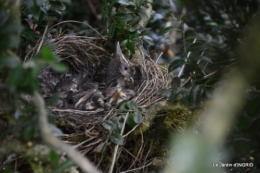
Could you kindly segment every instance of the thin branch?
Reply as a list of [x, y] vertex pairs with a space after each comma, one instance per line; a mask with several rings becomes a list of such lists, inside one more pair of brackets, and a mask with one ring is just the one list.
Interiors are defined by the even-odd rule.
[[[116, 159], [117, 153], [119, 146], [120, 145], [116, 145], [114, 151], [113, 156], [112, 163], [109, 170], [109, 173], [112, 173], [113, 171]], [[124, 121], [121, 131], [120, 135], [121, 134], [122, 136], [125, 128], [125, 127], [127, 119], [128, 119], [129, 113], [127, 113], [125, 118]]]
[[90, 173], [101, 173], [89, 160], [83, 156], [75, 149], [71, 146], [64, 143], [58, 139], [52, 136], [51, 131], [49, 127], [44, 101], [41, 95], [37, 92], [35, 92], [34, 95], [34, 99], [37, 110], [38, 110], [39, 126], [41, 133], [42, 140], [47, 144], [57, 150], [61, 150], [61, 151], [66, 153], [70, 159], [71, 158], [83, 171]]
[[42, 37], [37, 49], [37, 52], [35, 53], [39, 53], [41, 47], [43, 43], [43, 41], [45, 37], [46, 33], [47, 34], [49, 23], [49, 19], [46, 26]]
[[[185, 66], [185, 65], [186, 64], [182, 65], [181, 69], [178, 75], [179, 78], [182, 74]], [[186, 63], [191, 53], [191, 51], [189, 51], [187, 55], [187, 58], [185, 58], [185, 63]], [[193, 42], [193, 44], [196, 43], [196, 39], [197, 41], [196, 37]], [[184, 41], [184, 45], [185, 47], [185, 43]], [[185, 49], [185, 51], [186, 51], [186, 50]]]

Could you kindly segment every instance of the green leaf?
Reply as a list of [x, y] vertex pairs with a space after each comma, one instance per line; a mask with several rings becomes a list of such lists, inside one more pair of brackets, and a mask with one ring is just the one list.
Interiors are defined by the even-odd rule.
[[168, 72], [170, 72], [180, 67], [185, 64], [185, 61], [182, 59], [177, 59], [172, 62], [171, 63], [168, 68]]
[[136, 5], [139, 6], [143, 5], [145, 1], [146, 3], [146, 0], [136, 0]]
[[121, 23], [127, 23], [127, 22], [132, 20], [133, 18], [130, 14], [121, 12], [116, 13], [113, 17], [114, 19], [115, 20], [119, 23], [123, 22]]
[[106, 129], [110, 131], [111, 130], [115, 127], [115, 123], [113, 121], [109, 120], [105, 120], [102, 124], [102, 126]]
[[201, 95], [203, 94], [204, 88], [202, 86], [198, 85], [194, 85], [191, 89], [188, 97], [189, 101], [190, 104], [188, 105], [196, 106], [200, 103], [201, 99]]
[[66, 10], [66, 6], [61, 2], [57, 1], [50, 1], [51, 7], [54, 9], [62, 10]]
[[205, 56], [197, 56], [192, 58], [193, 60], [197, 60], [198, 62], [198, 60], [210, 63], [213, 63], [212, 60]]
[[138, 106], [136, 102], [132, 101], [128, 101], [129, 105], [129, 109], [136, 110], [138, 110]]
[[173, 27], [174, 26], [170, 26], [168, 27], [167, 27], [163, 29], [159, 32], [159, 35], [162, 35], [170, 31], [181, 31], [181, 29]]
[[157, 91], [156, 94], [156, 95], [168, 98], [170, 96], [171, 92], [171, 90], [169, 89], [161, 89]]
[[195, 29], [190, 27], [185, 23], [183, 23], [183, 29], [185, 32], [190, 30], [194, 30]]
[[135, 17], [131, 20], [130, 25], [134, 26], [134, 25], [138, 24], [138, 23], [141, 19], [141, 17], [139, 16], [133, 16]]
[[208, 49], [208, 48], [207, 44], [198, 42], [196, 43], [195, 43], [189, 46], [187, 50], [189, 53], [189, 51], [192, 52], [199, 51], [203, 51], [207, 49]]
[[49, 157], [51, 162], [53, 163], [57, 163], [58, 161], [58, 157], [57, 153], [53, 150], [52, 149], [49, 153]]
[[137, 124], [141, 123], [142, 119], [142, 115], [141, 111], [137, 110], [135, 112], [134, 110], [133, 116], [134, 117], [132, 117], [135, 123]]
[[154, 45], [153, 39], [150, 37], [145, 35], [144, 34], [143, 39], [146, 43], [150, 45]]
[[10, 56], [0, 56], [0, 65], [3, 65], [9, 68], [16, 68], [17, 66], [21, 65], [21, 61], [17, 58]]
[[137, 110], [129, 114], [127, 121], [127, 124], [131, 127], [137, 126], [136, 125], [141, 123], [142, 121], [142, 115], [141, 111]]
[[124, 139], [121, 134], [120, 134], [114, 130], [111, 134], [109, 138], [112, 142], [118, 145], [123, 145], [124, 141]]
[[5, 35], [0, 35], [0, 51], [3, 50], [9, 49], [11, 48], [15, 48], [19, 46], [20, 40], [18, 36], [13, 34], [3, 34]]
[[56, 173], [63, 172], [65, 172], [63, 171], [73, 166], [76, 166], [75, 162], [71, 160], [67, 160], [61, 163], [62, 164], [57, 165], [58, 167], [52, 171]]
[[102, 17], [101, 22], [103, 27], [106, 28], [107, 28], [108, 13], [108, 8], [107, 4], [105, 4], [103, 5], [101, 11], [102, 9]]
[[124, 5], [129, 5], [129, 1], [127, 0], [114, 0], [111, 2], [116, 3], [114, 2]]
[[197, 40], [206, 41], [207, 40], [205, 36], [202, 34], [194, 32], [191, 33], [186, 36], [186, 40], [189, 39], [195, 39], [196, 37], [197, 41], [199, 41]]
[[147, 33], [152, 29], [150, 28], [142, 28], [144, 29], [139, 29], [138, 31], [140, 34], [141, 35], [149, 34]]
[[52, 62], [48, 63], [49, 65], [52, 69], [53, 70], [56, 72], [62, 73], [67, 71], [67, 66], [66, 65], [59, 62], [55, 62], [51, 61]]
[[57, 56], [54, 56], [51, 52], [50, 47], [46, 46], [43, 46], [41, 49], [41, 51], [39, 53], [41, 57], [45, 62], [49, 62], [54, 60], [58, 60]]
[[108, 27], [108, 31], [107, 31], [109, 39], [110, 38], [111, 39], [113, 37], [115, 29], [115, 23], [114, 23], [110, 24], [110, 26]]
[[172, 91], [172, 92], [169, 99], [170, 102], [173, 103], [177, 100], [181, 93], [182, 94], [188, 91], [187, 90], [187, 89], [182, 87], [178, 88], [177, 88], [173, 90]]
[[160, 6], [170, 6], [170, 1], [168, 0], [161, 0], [158, 2], [162, 5]]
[[129, 41], [127, 39], [123, 40], [120, 44], [120, 46], [124, 47], [127, 43]]
[[140, 8], [137, 12], [138, 15], [142, 18], [148, 18], [148, 17], [146, 13], [146, 9], [144, 8]]
[[174, 77], [172, 80], [171, 85], [173, 89], [175, 88], [179, 88], [181, 85], [181, 79], [178, 77]]
[[130, 113], [126, 122], [129, 126], [133, 128], [134, 126], [135, 128], [136, 124], [133, 119], [133, 113]]
[[128, 41], [126, 46], [130, 51], [132, 54], [135, 54], [135, 50], [134, 45], [132, 42]]
[[71, 0], [58, 0], [58, 1], [67, 3], [71, 3]]

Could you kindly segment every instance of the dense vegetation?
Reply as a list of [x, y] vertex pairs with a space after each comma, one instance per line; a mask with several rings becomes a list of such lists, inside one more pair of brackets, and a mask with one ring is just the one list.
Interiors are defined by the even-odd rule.
[[[217, 163], [253, 163], [254, 166], [224, 168], [226, 172], [259, 172], [260, 166], [260, 158], [259, 148], [260, 144], [259, 127], [260, 120], [259, 113], [260, 94], [259, 90], [260, 84], [258, 79], [259, 69], [259, 28], [259, 9], [260, 5], [258, 0], [238, 0], [234, 1], [214, 0], [210, 1], [204, 0], [149, 1], [141, 0], [130, 1], [126, 0], [93, 0], [72, 2], [68, 0], [23, 0], [20, 5], [14, 0], [0, 0], [0, 7], [0, 137], [0, 170], [9, 173], [18, 171], [25, 172], [35, 170], [37, 166], [31, 160], [29, 165], [20, 166], [21, 171], [7, 166], [7, 170], [3, 169], [10, 163], [14, 163], [13, 159], [1, 154], [8, 151], [21, 155], [28, 148], [35, 143], [44, 144], [42, 137], [41, 124], [36, 115], [40, 114], [40, 106], [30, 98], [39, 99], [39, 86], [37, 76], [46, 64], [59, 73], [66, 72], [66, 66], [57, 62], [60, 58], [53, 54], [51, 46], [45, 46], [34, 55], [26, 56], [31, 49], [48, 39], [69, 34], [94, 37], [105, 36], [107, 40], [107, 48], [113, 47], [116, 41], [120, 41], [122, 47], [128, 50], [128, 57], [134, 57], [136, 46], [142, 46], [147, 54], [162, 66], [166, 66], [169, 73], [174, 74], [170, 88], [161, 88], [157, 94], [169, 98], [169, 103], [183, 105], [194, 114], [200, 114], [205, 108], [211, 110], [210, 101], [217, 98], [215, 89], [223, 89], [240, 74], [243, 79], [243, 100], [235, 112], [233, 120], [224, 127], [218, 124], [229, 122], [228, 118], [219, 118], [220, 122], [216, 121], [216, 128], [222, 128], [223, 137], [211, 143], [217, 133], [203, 136], [204, 131], [200, 125], [207, 121], [197, 115], [187, 131], [187, 135], [180, 140], [180, 136], [174, 138], [175, 151], [173, 155], [180, 156], [185, 150], [181, 149], [182, 144], [190, 148], [190, 157], [196, 157], [186, 169], [177, 169], [177, 172], [213, 172], [224, 171], [212, 167], [212, 162]], [[60, 161], [59, 156], [54, 150], [48, 150], [48, 156], [51, 161], [50, 170], [54, 172], [61, 172], [66, 168], [76, 165], [69, 160]], [[62, 132], [55, 125], [55, 119], [51, 116], [47, 117], [53, 128], [54, 134], [58, 135]], [[231, 107], [237, 98], [235, 97], [227, 101], [223, 99], [224, 107]], [[207, 159], [209, 161], [208, 165], [204, 166]], [[231, 83], [232, 87], [240, 85]], [[160, 122], [153, 123], [158, 127]], [[154, 172], [159, 171], [155, 167]], [[195, 135], [196, 132], [202, 135]], [[221, 109], [218, 114], [222, 114]], [[72, 22], [63, 22], [69, 20]]]

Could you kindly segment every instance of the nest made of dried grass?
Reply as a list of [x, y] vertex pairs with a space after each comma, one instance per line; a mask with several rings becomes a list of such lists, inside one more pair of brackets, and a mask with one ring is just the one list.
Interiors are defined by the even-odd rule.
[[[51, 106], [47, 108], [56, 118], [58, 123], [57, 124], [63, 131], [66, 134], [63, 138], [64, 141], [76, 146], [82, 153], [87, 155], [95, 164], [100, 166], [103, 171], [107, 171], [109, 167], [111, 159], [104, 159], [100, 152], [102, 148], [105, 144], [105, 140], [108, 133], [101, 125], [102, 122], [118, 115], [118, 113], [115, 108], [105, 113], [105, 116], [97, 116], [98, 111], [104, 111], [102, 110], [97, 110], [93, 112], [70, 109], [62, 109]], [[62, 62], [66, 63], [69, 67], [69, 73], [80, 73], [87, 69], [92, 77], [96, 75], [98, 70], [105, 68], [107, 62], [110, 58], [111, 54], [106, 47], [107, 40], [103, 38], [97, 38], [78, 36], [65, 36], [48, 40], [45, 44], [54, 44], [55, 46], [53, 53], [60, 56]], [[166, 70], [158, 65], [148, 57], [140, 47], [137, 47], [136, 50], [140, 56], [129, 61], [139, 69], [141, 76], [136, 90], [136, 94], [133, 99], [137, 104], [139, 108], [148, 109], [155, 103], [165, 99], [155, 94], [160, 89], [169, 87], [170, 78]], [[146, 164], [149, 149], [145, 149], [141, 155], [140, 152], [136, 158], [131, 153], [132, 149], [128, 149], [121, 147], [117, 157], [122, 157], [122, 162], [117, 164], [123, 164], [116, 170], [125, 170], [136, 167], [136, 162], [141, 162], [137, 164]], [[43, 71], [41, 75], [45, 75], [46, 71], [50, 71], [50, 67], [46, 67]], [[124, 153], [128, 155], [132, 155], [131, 159], [124, 158]], [[112, 146], [111, 149], [108, 153], [112, 154]], [[128, 162], [126, 166], [124, 162]], [[138, 168], [136, 172], [140, 172]], [[141, 148], [145, 148], [143, 145]], [[145, 159], [141, 157], [147, 157]]]

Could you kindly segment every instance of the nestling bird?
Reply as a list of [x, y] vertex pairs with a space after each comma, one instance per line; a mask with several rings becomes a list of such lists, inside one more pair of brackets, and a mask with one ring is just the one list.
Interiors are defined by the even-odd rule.
[[129, 87], [126, 85], [130, 82], [129, 81], [133, 83], [133, 80], [130, 73], [130, 65], [129, 63], [124, 56], [121, 50], [119, 42], [117, 42], [116, 51], [113, 56], [111, 61], [110, 61], [106, 70], [106, 87], [116, 87], [114, 86], [121, 87]]
[[129, 100], [133, 98], [135, 94], [135, 92], [133, 90], [129, 89], [124, 89], [117, 87], [111, 87], [109, 88], [105, 89], [103, 93], [105, 97], [105, 100], [108, 100], [108, 103], [112, 104], [116, 104], [116, 105], [122, 101], [127, 100]]

